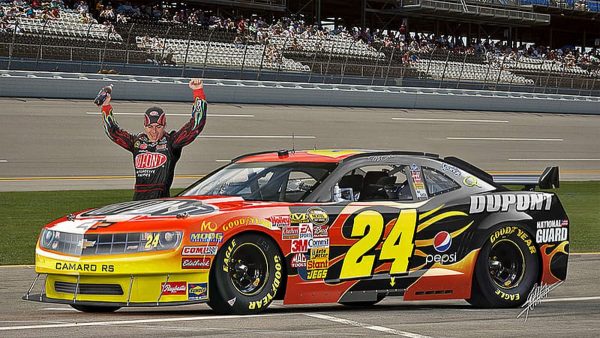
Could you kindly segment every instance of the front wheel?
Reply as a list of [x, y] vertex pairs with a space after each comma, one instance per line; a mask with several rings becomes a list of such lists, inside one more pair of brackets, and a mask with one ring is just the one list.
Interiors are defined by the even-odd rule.
[[228, 241], [218, 253], [210, 273], [209, 296], [208, 305], [216, 312], [220, 314], [255, 314], [264, 311], [273, 300], [282, 286], [284, 274], [284, 264], [276, 244], [270, 238], [252, 233], [237, 236]]
[[467, 302], [479, 307], [516, 307], [523, 304], [538, 279], [539, 273], [539, 256], [537, 248], [528, 233], [520, 226], [503, 226], [489, 234], [478, 256], [473, 281], [472, 296]]
[[109, 313], [117, 311], [121, 307], [113, 306], [94, 306], [88, 305], [74, 304], [70, 304], [70, 306], [79, 311], [89, 313]]

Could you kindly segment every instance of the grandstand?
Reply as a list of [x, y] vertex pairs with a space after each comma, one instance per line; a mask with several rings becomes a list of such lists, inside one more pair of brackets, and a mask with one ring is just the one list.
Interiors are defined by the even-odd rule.
[[[7, 69], [73, 70], [72, 63], [79, 62], [79, 68], [96, 66], [96, 70], [126, 73], [136, 64], [136, 71], [152, 73], [152, 68], [171, 69], [180, 73], [211, 70], [229, 79], [233, 72], [255, 74], [257, 79], [270, 73], [302, 75], [297, 80], [348, 83], [395, 84], [408, 83], [419, 86], [486, 88], [501, 86], [526, 91], [536, 87], [555, 87], [556, 91], [600, 96], [600, 53], [594, 44], [600, 42], [600, 25], [595, 19], [600, 15], [600, 9], [595, 1], [580, 2], [569, 0], [559, 3], [542, 0], [456, 0], [354, 1], [324, 0], [307, 3], [293, 0], [188, 1], [184, 7], [172, 8], [156, 6], [142, 15], [139, 7], [114, 5], [112, 19], [93, 11], [82, 10], [77, 4], [50, 13], [48, 9], [28, 7], [27, 2], [4, 1], [0, 3], [0, 64]], [[332, 24], [320, 28], [318, 24], [331, 16]], [[570, 41], [571, 47], [561, 48], [562, 41]], [[534, 33], [546, 30], [550, 36]], [[553, 22], [569, 26], [555, 27]]]

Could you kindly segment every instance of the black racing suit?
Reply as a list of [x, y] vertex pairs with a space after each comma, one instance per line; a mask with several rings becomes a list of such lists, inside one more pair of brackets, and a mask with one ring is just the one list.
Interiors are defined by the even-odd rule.
[[174, 175], [175, 166], [181, 155], [183, 147], [189, 144], [198, 136], [205, 126], [206, 120], [207, 105], [203, 89], [198, 89], [193, 91], [194, 97], [191, 118], [180, 130], [168, 132], [157, 142], [151, 142], [145, 133], [133, 135], [119, 127], [112, 113], [112, 105], [102, 106], [104, 127], [107, 136], [115, 143], [132, 153], [136, 177], [134, 200], [142, 200], [166, 197], [170, 196], [170, 189]]

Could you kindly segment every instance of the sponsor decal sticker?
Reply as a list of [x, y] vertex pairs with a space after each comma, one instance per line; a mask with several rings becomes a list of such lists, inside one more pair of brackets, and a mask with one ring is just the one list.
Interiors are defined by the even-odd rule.
[[313, 248], [311, 249], [310, 250], [310, 259], [324, 258], [328, 258], [329, 254], [329, 248]]
[[433, 243], [434, 249], [438, 252], [442, 253], [447, 251], [450, 247], [452, 243], [452, 239], [451, 235], [447, 232], [446, 231], [443, 231], [439, 232], [435, 235]]
[[317, 239], [309, 239], [308, 242], [308, 247], [310, 248], [314, 248], [329, 247], [329, 238], [321, 238]]
[[206, 283], [188, 283], [188, 300], [203, 300], [208, 299], [208, 284]]
[[272, 226], [279, 227], [283, 227], [290, 226], [291, 224], [290, 216], [288, 215], [275, 215], [277, 216], [273, 216], [269, 217], [269, 219], [272, 224]]
[[217, 224], [213, 222], [203, 220], [200, 226], [201, 231], [209, 231], [214, 232], [217, 228]]
[[167, 160], [167, 156], [163, 154], [159, 153], [141, 153], [136, 155], [134, 163], [136, 169], [154, 169], [159, 167], [165, 164]]
[[213, 242], [220, 243], [223, 239], [223, 233], [219, 232], [215, 233], [216, 232], [201, 232], [197, 233], [194, 233], [190, 234], [190, 241], [193, 242], [206, 242], [204, 243]]
[[166, 282], [161, 283], [161, 288], [162, 290], [161, 295], [186, 295], [187, 287], [187, 285], [185, 281], [180, 281], [182, 282]]
[[455, 167], [451, 165], [445, 163], [443, 164], [442, 165], [442, 169], [443, 171], [447, 171], [454, 175], [455, 176], [459, 176], [461, 175], [459, 170]]
[[307, 275], [307, 279], [310, 280], [318, 279], [322, 279], [326, 278], [328, 269], [320, 269], [318, 270], [312, 270], [308, 271]]
[[306, 262], [306, 266], [307, 270], [327, 269], [328, 267], [328, 263], [329, 263], [327, 258], [318, 258], [314, 259], [311, 259]]
[[299, 238], [302, 239], [309, 239], [313, 238], [313, 224], [311, 223], [300, 223], [298, 227], [299, 231]]
[[291, 266], [294, 268], [302, 268], [306, 267], [306, 263], [307, 261], [306, 257], [304, 253], [296, 253], [292, 258], [291, 262]]
[[530, 239], [528, 234], [524, 231], [515, 226], [506, 226], [494, 232], [490, 238], [490, 242], [493, 244], [498, 240], [502, 238], [506, 238], [516, 232], [516, 236], [520, 239], [527, 245], [529, 249], [532, 254], [536, 253], [536, 247], [532, 244], [532, 240]]
[[426, 263], [431, 263], [433, 262], [442, 264], [442, 265], [451, 263], [455, 263], [457, 260], [457, 252], [450, 254], [439, 254], [431, 255], [431, 254], [426, 256]]
[[308, 250], [308, 240], [306, 239], [295, 239], [291, 241], [291, 253], [300, 253], [307, 252]]
[[285, 240], [299, 239], [299, 227], [297, 226], [286, 226], [282, 228], [282, 239]]
[[513, 206], [518, 211], [550, 210], [552, 199], [552, 194], [546, 193], [516, 194], [506, 193], [508, 194], [494, 194], [482, 196], [470, 196], [470, 208], [469, 212], [471, 214], [484, 212], [506, 212]]
[[271, 228], [271, 224], [268, 220], [255, 217], [244, 217], [230, 221], [223, 225], [222, 230], [226, 231], [239, 226], [252, 225], [258, 225], [267, 227]]
[[182, 249], [182, 256], [195, 256], [212, 255], [212, 256], [216, 255], [218, 248], [218, 246], [187, 246]]
[[191, 258], [182, 258], [182, 263], [181, 265], [182, 269], [209, 269], [212, 261], [212, 257], [195, 257]]
[[537, 243], [549, 243], [553, 242], [566, 241], [568, 236], [568, 220], [550, 220], [546, 221], [537, 221], [536, 240]]
[[290, 216], [292, 224], [293, 223], [308, 223], [309, 221], [308, 215], [305, 213], [294, 213]]
[[307, 214], [310, 221], [316, 225], [324, 225], [328, 223], [329, 222], [329, 218], [327, 214], [323, 209], [316, 207], [312, 207], [307, 210]]
[[325, 225], [313, 225], [313, 238], [323, 238], [328, 237], [328, 227]]

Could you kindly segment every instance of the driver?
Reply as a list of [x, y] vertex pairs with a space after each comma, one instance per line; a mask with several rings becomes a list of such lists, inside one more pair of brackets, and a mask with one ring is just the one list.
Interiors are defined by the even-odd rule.
[[203, 88], [203, 83], [201, 79], [193, 79], [188, 83], [193, 92], [194, 101], [190, 120], [177, 131], [166, 132], [166, 114], [160, 107], [152, 107], [146, 110], [144, 117], [144, 132], [134, 135], [120, 128], [113, 115], [113, 110], [111, 104], [111, 97], [112, 87], [104, 87], [97, 96], [95, 103], [101, 107], [105, 132], [112, 141], [132, 153], [136, 179], [133, 200], [142, 200], [166, 197], [170, 197], [170, 189], [173, 179], [175, 166], [181, 155], [183, 147], [189, 144], [198, 136], [205, 126], [206, 120], [207, 105]]

